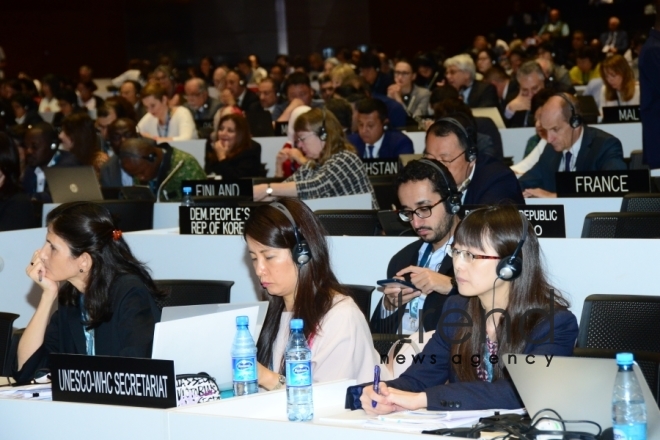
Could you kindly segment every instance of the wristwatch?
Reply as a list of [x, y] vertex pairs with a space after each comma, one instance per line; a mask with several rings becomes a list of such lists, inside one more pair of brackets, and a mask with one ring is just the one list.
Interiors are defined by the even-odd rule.
[[286, 377], [280, 374], [279, 373], [278, 382], [276, 385], [272, 390], [276, 390], [282, 388], [286, 383]]
[[270, 183], [268, 183], [266, 191], [267, 196], [272, 196], [273, 190], [273, 188], [272, 188]]

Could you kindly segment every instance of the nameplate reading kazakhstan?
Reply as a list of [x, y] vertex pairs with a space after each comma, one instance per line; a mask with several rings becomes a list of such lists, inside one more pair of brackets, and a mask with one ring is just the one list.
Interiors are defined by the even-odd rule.
[[232, 197], [253, 198], [253, 188], [251, 179], [229, 180], [210, 180], [186, 180], [182, 182], [182, 195], [184, 187], [191, 187], [193, 197]]
[[49, 358], [51, 367], [52, 389], [53, 401], [62, 401], [82, 403], [91, 403], [158, 408], [171, 408], [177, 406], [176, 393], [176, 382], [173, 361], [152, 359], [64, 354], [50, 354]]
[[621, 197], [628, 193], [646, 193], [650, 192], [649, 170], [622, 170], [618, 171], [569, 172], [556, 172], [556, 187], [558, 197]]
[[[532, 225], [535, 233], [538, 237], [547, 238], [566, 238], [565, 216], [564, 205], [516, 205], [520, 213], [524, 215]], [[459, 216], [463, 218], [471, 211], [488, 205], [464, 205], [464, 211], [459, 212]]]
[[371, 176], [382, 175], [396, 175], [398, 172], [399, 163], [397, 159], [361, 159], [364, 164], [366, 173]]
[[242, 235], [244, 231], [244, 226], [245, 222], [250, 216], [250, 207], [230, 206], [221, 207], [219, 206], [190, 206], [192, 207], [181, 206], [179, 209], [179, 222], [180, 234], [191, 235]]
[[640, 110], [640, 106], [621, 106], [619, 107], [603, 107], [603, 123], [620, 123], [641, 122]]

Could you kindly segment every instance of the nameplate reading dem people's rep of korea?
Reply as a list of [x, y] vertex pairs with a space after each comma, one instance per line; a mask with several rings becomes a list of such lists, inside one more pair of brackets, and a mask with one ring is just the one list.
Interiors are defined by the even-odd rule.
[[171, 408], [177, 406], [176, 389], [176, 380], [173, 361], [152, 359], [66, 354], [49, 354], [51, 371], [53, 400], [82, 403], [92, 403], [156, 408]]
[[556, 187], [558, 197], [621, 197], [629, 193], [648, 193], [650, 190], [650, 179], [648, 170], [619, 170], [615, 171], [566, 172], [556, 172]]
[[244, 225], [250, 215], [251, 206], [181, 206], [179, 209], [179, 233], [183, 235], [243, 235], [244, 229]]
[[183, 188], [190, 187], [192, 197], [239, 197], [243, 199], [252, 199], [253, 195], [252, 179], [226, 180], [206, 179], [208, 180], [185, 180], [182, 182], [181, 193], [184, 194]]

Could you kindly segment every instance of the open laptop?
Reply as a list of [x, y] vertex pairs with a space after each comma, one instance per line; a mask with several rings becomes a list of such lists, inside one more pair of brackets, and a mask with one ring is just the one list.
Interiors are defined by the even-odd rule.
[[90, 166], [82, 166], [78, 167], [48, 167], [43, 170], [47, 181], [50, 193], [54, 203], [64, 203], [78, 201], [98, 201], [103, 200], [103, 197], [94, 168]]
[[[549, 365], [544, 355], [535, 355], [534, 364], [526, 363], [526, 354], [517, 354], [517, 363], [508, 362], [509, 355], [505, 354], [502, 358], [530, 417], [540, 410], [548, 408], [555, 410], [566, 420], [588, 420], [596, 422], [604, 429], [612, 427], [612, 395], [615, 378], [618, 368], [615, 359], [568, 357], [554, 356]], [[635, 364], [633, 368], [643, 393], [647, 412], [647, 438], [652, 439], [660, 438], [660, 411], [639, 366]], [[569, 424], [566, 429], [574, 431], [596, 432], [595, 427], [587, 424]], [[547, 416], [553, 417], [552, 413], [543, 413]]]
[[161, 320], [155, 327], [152, 354], [152, 358], [159, 359], [173, 360], [176, 374], [196, 374], [202, 371], [214, 377], [221, 390], [231, 389], [232, 384], [231, 348], [236, 331], [236, 317], [245, 315], [249, 317], [249, 329], [256, 343], [264, 320], [269, 302], [200, 305], [163, 308]]

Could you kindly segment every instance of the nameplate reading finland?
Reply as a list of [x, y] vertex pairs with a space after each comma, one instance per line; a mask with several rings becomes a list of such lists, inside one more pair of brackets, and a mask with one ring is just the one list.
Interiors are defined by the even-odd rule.
[[186, 180], [182, 182], [182, 195], [184, 187], [191, 187], [193, 197], [232, 197], [253, 198], [253, 188], [251, 179], [231, 180], [210, 180]]
[[603, 107], [603, 123], [620, 123], [641, 122], [640, 110], [640, 106], [621, 106], [619, 107]]
[[243, 235], [245, 222], [250, 216], [250, 207], [230, 206], [223, 207], [217, 206], [195, 206], [189, 207], [181, 206], [179, 209], [179, 222], [180, 234], [191, 235]]
[[373, 176], [380, 175], [396, 175], [398, 172], [399, 163], [397, 159], [362, 159], [367, 175]]
[[556, 183], [557, 195], [560, 197], [621, 197], [628, 193], [648, 193], [650, 189], [649, 170], [621, 170], [619, 171], [568, 172], [560, 172], [556, 173]]
[[[535, 233], [538, 237], [549, 238], [566, 238], [565, 214], [564, 205], [516, 205], [520, 213], [524, 215], [532, 225]], [[459, 212], [459, 216], [463, 217], [473, 210], [488, 205], [464, 205], [464, 211]]]
[[176, 393], [176, 381], [174, 371], [174, 362], [170, 360], [63, 354], [51, 354], [49, 358], [51, 363], [52, 391], [53, 400], [82, 403], [91, 403], [158, 408], [171, 408], [177, 406]]

